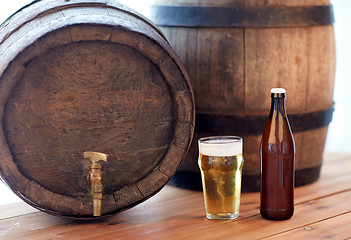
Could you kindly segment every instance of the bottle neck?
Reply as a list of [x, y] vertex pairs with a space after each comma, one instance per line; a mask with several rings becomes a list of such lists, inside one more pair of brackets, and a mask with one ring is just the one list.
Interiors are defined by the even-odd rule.
[[271, 110], [270, 115], [273, 116], [273, 112], [275, 111], [284, 115], [284, 117], [286, 116], [285, 103], [285, 94], [283, 93], [272, 93], [271, 96]]

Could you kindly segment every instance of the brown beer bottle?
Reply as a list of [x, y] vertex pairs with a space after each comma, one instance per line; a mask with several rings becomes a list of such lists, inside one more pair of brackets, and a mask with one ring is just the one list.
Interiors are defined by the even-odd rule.
[[289, 219], [292, 217], [294, 210], [294, 190], [295, 150], [294, 141], [285, 108], [285, 89], [281, 88], [273, 88], [271, 91], [271, 108], [267, 123], [263, 134], [260, 148], [261, 164], [261, 178], [260, 213], [265, 218], [273, 220], [284, 220]]

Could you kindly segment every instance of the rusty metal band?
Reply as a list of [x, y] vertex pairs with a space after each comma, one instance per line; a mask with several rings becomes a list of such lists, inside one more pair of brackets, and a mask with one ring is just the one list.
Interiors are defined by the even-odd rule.
[[[243, 117], [234, 115], [222, 115], [212, 114], [196, 113], [196, 131], [202, 133], [212, 133], [228, 135], [240, 135], [244, 136], [251, 135], [258, 135], [263, 134], [267, 119], [268, 116], [247, 116]], [[288, 114], [288, 118], [293, 132], [301, 132], [315, 129], [323, 127], [328, 125], [332, 121], [332, 117], [334, 109], [333, 107], [327, 109], [319, 111], [305, 113], [299, 114]]]
[[332, 5], [316, 6], [298, 6], [294, 7], [282, 6], [254, 7], [207, 7], [191, 6], [187, 7], [183, 6], [171, 6], [155, 5], [151, 7], [150, 18], [156, 25], [174, 27], [236, 27], [242, 28], [257, 27], [292, 27], [315, 26], [331, 25], [334, 21], [334, 18]]

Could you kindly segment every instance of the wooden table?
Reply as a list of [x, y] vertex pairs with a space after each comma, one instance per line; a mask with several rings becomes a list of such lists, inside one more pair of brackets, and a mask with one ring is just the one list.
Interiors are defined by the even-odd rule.
[[259, 213], [259, 193], [242, 193], [240, 215], [236, 220], [221, 221], [207, 220], [205, 216], [202, 192], [191, 191], [168, 186], [155, 196], [138, 206], [112, 217], [92, 222], [82, 222], [55, 217], [38, 211], [21, 202], [7, 205], [0, 206], [0, 239], [36, 239], [128, 239], [132, 240], [137, 239], [222, 239], [309, 239], [351, 239], [351, 155], [339, 154], [325, 154], [321, 178], [315, 183], [295, 189], [295, 214], [291, 220], [283, 221], [271, 221], [263, 219]]

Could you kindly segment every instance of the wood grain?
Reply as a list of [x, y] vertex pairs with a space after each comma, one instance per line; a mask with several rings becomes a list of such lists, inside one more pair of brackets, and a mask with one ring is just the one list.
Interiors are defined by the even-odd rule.
[[82, 219], [92, 217], [92, 200], [87, 179], [91, 163], [83, 158], [84, 151], [95, 151], [109, 154], [108, 162], [102, 164], [103, 201], [102, 213], [107, 216], [134, 206], [158, 192], [174, 174], [189, 147], [194, 130], [194, 100], [187, 72], [161, 32], [147, 19], [117, 2], [96, 0], [90, 1], [60, 1], [44, 0], [33, 3], [17, 12], [0, 27], [0, 52], [4, 52], [0, 64], [0, 146], [0, 174], [9, 187], [28, 203], [39, 209], [53, 214]]
[[287, 240], [291, 239], [304, 238], [313, 240], [316, 239], [328, 239], [332, 238], [345, 239], [349, 239], [350, 235], [351, 223], [349, 223], [350, 216], [351, 212], [348, 212], [332, 218], [319, 222], [314, 223], [307, 226], [303, 226], [298, 228], [294, 230], [288, 231], [284, 233], [275, 235], [271, 237], [265, 239], [287, 239]]
[[[288, 115], [293, 114], [313, 113], [321, 110], [325, 110], [333, 106], [333, 95], [335, 72], [335, 49], [334, 30], [332, 25], [308, 27], [246, 27], [248, 28], [160, 26], [163, 31], [188, 70], [192, 84], [196, 101], [196, 111], [201, 114], [245, 117], [260, 116], [268, 116], [270, 105], [270, 97], [269, 92], [272, 87], [283, 87], [287, 89], [286, 106]], [[321, 165], [323, 152], [328, 125], [311, 129], [307, 129], [294, 133], [296, 149], [296, 170], [315, 168]], [[287, 6], [295, 7], [329, 5], [330, 1], [304, 0], [289, 1], [273, 0], [266, 1], [260, 0], [240, 1], [218, 0], [194, 0], [190, 1], [168, 0], [158, 0], [153, 4], [158, 5], [191, 7], [256, 7]], [[255, 176], [259, 175], [259, 147], [261, 136], [246, 126], [246, 132], [240, 136], [244, 137], [244, 148], [245, 162], [243, 170], [245, 176]], [[188, 156], [181, 166], [180, 171], [200, 173], [196, 164], [197, 154], [196, 147], [198, 138], [202, 136], [219, 135], [215, 131], [203, 129], [195, 129], [196, 133], [191, 149]], [[241, 135], [237, 131], [228, 127], [221, 135]], [[303, 183], [308, 183], [318, 178], [318, 170], [313, 173], [309, 173], [306, 177], [311, 176], [310, 180]], [[248, 186], [248, 189], [259, 189], [259, 186]], [[207, 123], [208, 129], [212, 129], [211, 123]], [[200, 124], [206, 127], [206, 122]]]
[[16, 203], [17, 209], [12, 208], [12, 215], [8, 205], [0, 206], [0, 211], [8, 207], [8, 212], [5, 217], [0, 218], [1, 235], [3, 239], [49, 239], [53, 238], [84, 239], [124, 239], [128, 238], [149, 239], [214, 239], [223, 238], [248, 239], [297, 239], [302, 236], [311, 239], [320, 239], [326, 237], [332, 237], [346, 239], [351, 237], [351, 231], [348, 224], [351, 218], [350, 212], [351, 182], [349, 170], [345, 169], [350, 163], [351, 156], [342, 154], [326, 154], [321, 179], [312, 184], [301, 187], [295, 189], [295, 213], [291, 220], [283, 221], [271, 221], [263, 219], [259, 214], [259, 193], [244, 193], [241, 197], [240, 215], [238, 219], [226, 221], [212, 221], [205, 218], [203, 199], [202, 193], [168, 186], [162, 189], [160, 193], [136, 207], [112, 217], [87, 223], [54, 217], [38, 211], [30, 212], [20, 203]]

